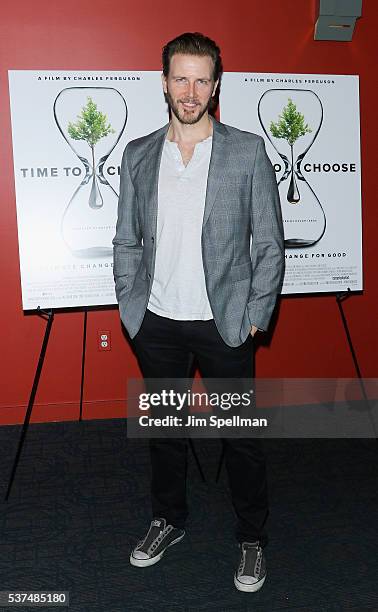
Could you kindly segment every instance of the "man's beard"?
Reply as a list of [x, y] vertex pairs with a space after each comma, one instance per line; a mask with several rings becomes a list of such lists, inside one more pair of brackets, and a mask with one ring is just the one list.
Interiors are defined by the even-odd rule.
[[174, 101], [168, 89], [165, 96], [171, 111], [182, 124], [186, 124], [191, 125], [199, 122], [205, 113], [209, 110], [211, 103], [212, 97], [210, 96], [206, 104], [201, 108], [200, 104], [197, 99], [182, 98], [177, 101], [180, 103], [196, 103], [197, 105], [193, 110], [194, 112], [198, 108], [200, 108], [200, 112], [187, 113], [183, 110], [180, 113], [180, 108], [178, 104]]

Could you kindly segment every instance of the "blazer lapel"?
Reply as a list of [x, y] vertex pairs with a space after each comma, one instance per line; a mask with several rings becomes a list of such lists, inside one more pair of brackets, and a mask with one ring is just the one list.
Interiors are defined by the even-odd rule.
[[224, 176], [230, 153], [230, 148], [227, 141], [227, 131], [221, 122], [219, 122], [212, 118], [213, 124], [213, 137], [212, 150], [209, 168], [203, 222], [204, 226], [208, 219], [216, 198], [217, 193], [220, 187], [220, 184]]
[[160, 129], [155, 138], [153, 143], [150, 146], [146, 154], [145, 161], [145, 186], [147, 198], [146, 200], [149, 204], [149, 208], [148, 213], [151, 219], [151, 225], [155, 233], [156, 233], [158, 203], [158, 189], [159, 173], [163, 148], [167, 131], [169, 127], [169, 123]]

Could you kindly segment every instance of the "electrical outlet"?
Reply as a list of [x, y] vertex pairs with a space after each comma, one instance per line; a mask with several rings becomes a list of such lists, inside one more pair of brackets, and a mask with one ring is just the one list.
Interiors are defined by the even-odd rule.
[[103, 351], [110, 351], [111, 349], [111, 336], [110, 331], [99, 330], [97, 333], [97, 338], [98, 350]]

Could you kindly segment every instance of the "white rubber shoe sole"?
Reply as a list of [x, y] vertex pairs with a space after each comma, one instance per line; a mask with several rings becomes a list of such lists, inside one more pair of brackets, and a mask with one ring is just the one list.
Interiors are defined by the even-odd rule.
[[185, 535], [185, 530], [184, 533], [180, 536], [171, 542], [162, 552], [155, 556], [151, 558], [143, 559], [138, 559], [133, 556], [133, 550], [131, 553], [130, 558], [130, 562], [132, 566], [139, 567], [145, 567], [153, 565], [160, 561], [167, 549], [171, 546], [179, 542], [183, 539]]
[[235, 574], [234, 577], [234, 583], [236, 587], [239, 591], [246, 592], [255, 592], [259, 590], [263, 585], [265, 581], [266, 577], [266, 573], [264, 577], [264, 578], [252, 584], [248, 584], [240, 582], [237, 578]]

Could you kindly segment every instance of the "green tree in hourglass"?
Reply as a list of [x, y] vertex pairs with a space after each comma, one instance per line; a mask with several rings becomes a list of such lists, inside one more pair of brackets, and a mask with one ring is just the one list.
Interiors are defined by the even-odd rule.
[[270, 127], [270, 131], [273, 136], [277, 138], [281, 138], [286, 140], [290, 146], [291, 150], [291, 179], [287, 198], [290, 203], [296, 204], [300, 202], [300, 197], [294, 175], [294, 165], [293, 148], [295, 143], [300, 137], [312, 132], [307, 123], [305, 124], [304, 115], [298, 111], [296, 106], [289, 97], [288, 104], [284, 108], [281, 115], [279, 115], [279, 120], [276, 124], [271, 120]]
[[68, 132], [71, 138], [75, 140], [85, 140], [91, 148], [93, 173], [92, 178], [92, 185], [89, 200], [89, 206], [92, 208], [101, 208], [103, 205], [102, 197], [96, 182], [95, 161], [95, 145], [103, 138], [115, 132], [107, 120], [107, 116], [96, 108], [97, 106], [90, 96], [88, 99], [87, 105], [83, 107], [80, 115], [78, 115], [76, 123], [70, 122], [68, 126]]

